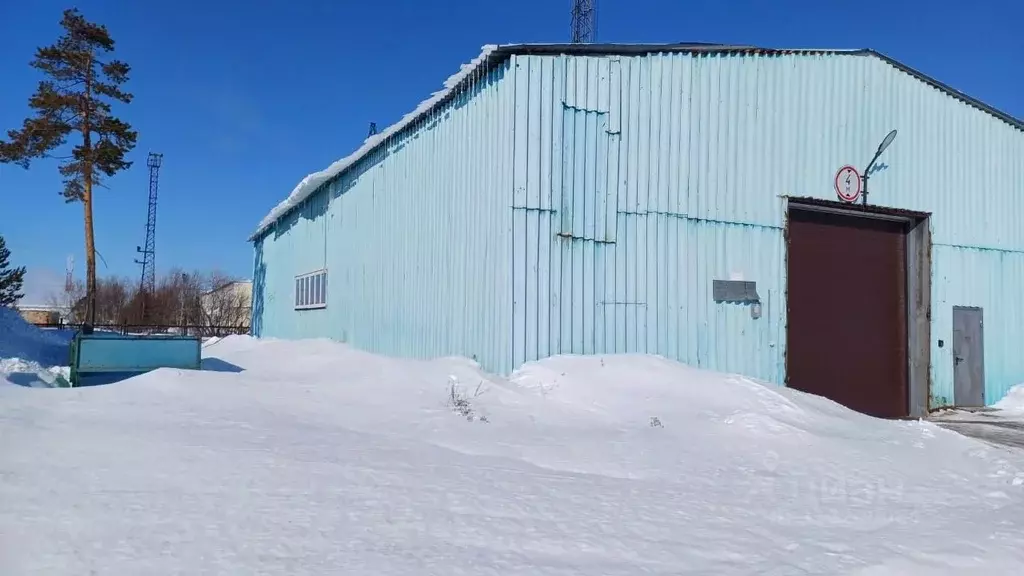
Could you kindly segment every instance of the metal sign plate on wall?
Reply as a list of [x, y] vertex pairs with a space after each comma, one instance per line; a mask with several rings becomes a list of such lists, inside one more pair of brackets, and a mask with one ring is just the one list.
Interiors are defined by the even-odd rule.
[[838, 197], [845, 202], [854, 202], [860, 197], [862, 190], [862, 179], [856, 167], [847, 165], [840, 168], [837, 172], [834, 179], [834, 188]]

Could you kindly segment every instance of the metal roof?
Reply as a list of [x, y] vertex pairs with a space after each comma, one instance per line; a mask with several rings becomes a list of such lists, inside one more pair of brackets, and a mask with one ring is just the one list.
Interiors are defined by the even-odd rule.
[[[991, 106], [873, 49], [858, 49], [768, 48], [745, 45], [733, 45], [693, 42], [666, 44], [575, 44], [565, 43], [511, 44], [485, 47], [483, 52], [471, 65], [465, 66], [456, 76], [460, 77], [400, 121], [384, 130], [381, 135], [367, 140], [361, 149], [346, 159], [346, 166], [330, 176], [330, 180], [344, 172], [395, 136], [415, 127], [424, 118], [444, 105], [462, 91], [476, 78], [504, 62], [512, 55], [619, 55], [623, 56], [663, 53], [724, 54], [747, 54], [773, 56], [792, 55], [843, 55], [875, 57], [966, 104], [991, 115], [1024, 133], [1024, 121]], [[271, 224], [263, 223], [248, 239], [253, 241], [265, 234], [273, 224], [295, 209], [313, 190], [303, 191], [298, 198], [293, 198], [302, 186], [301, 182], [298, 188], [282, 204], [294, 200], [291, 206], [272, 214]]]
[[991, 106], [892, 58], [875, 50], [869, 49], [826, 49], [796, 48], [790, 49], [768, 48], [745, 45], [732, 45], [690, 42], [692, 43], [658, 44], [515, 44], [498, 46], [491, 57], [508, 56], [515, 54], [620, 55], [637, 55], [655, 53], [695, 53], [718, 54], [724, 53], [741, 54], [782, 55], [851, 55], [872, 56], [880, 59], [900, 70], [965, 103], [994, 116], [1024, 132], [1024, 121]]

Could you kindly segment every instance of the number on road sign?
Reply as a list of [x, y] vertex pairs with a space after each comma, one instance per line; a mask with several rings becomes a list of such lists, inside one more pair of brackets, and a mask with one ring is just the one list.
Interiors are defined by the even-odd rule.
[[839, 198], [846, 202], [855, 202], [860, 196], [862, 189], [862, 179], [857, 169], [852, 166], [848, 165], [839, 169], [836, 174], [834, 184], [835, 190]]

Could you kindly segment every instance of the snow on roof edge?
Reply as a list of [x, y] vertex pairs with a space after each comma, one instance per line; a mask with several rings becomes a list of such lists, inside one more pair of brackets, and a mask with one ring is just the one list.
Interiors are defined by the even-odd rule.
[[286, 199], [273, 208], [263, 219], [248, 240], [253, 241], [289, 211], [311, 195], [323, 184], [335, 177], [360, 160], [383, 141], [398, 133], [451, 94], [456, 87], [479, 67], [487, 62], [490, 55], [500, 46], [491, 44], [483, 46], [479, 55], [468, 63], [463, 64], [458, 72], [452, 75], [445, 81], [441, 90], [437, 91], [398, 121], [377, 134], [368, 137], [360, 147], [351, 154], [333, 163], [325, 169], [308, 175], [299, 182]]
[[[537, 43], [499, 44], [484, 45], [479, 55], [468, 63], [462, 65], [459, 71], [449, 77], [443, 84], [443, 88], [424, 100], [413, 110], [378, 134], [368, 137], [358, 149], [349, 155], [333, 163], [323, 170], [309, 174], [298, 183], [286, 199], [273, 208], [261, 221], [256, 230], [249, 236], [249, 241], [254, 241], [278, 220], [312, 194], [323, 184], [337, 176], [360, 160], [383, 141], [401, 131], [450, 95], [457, 86], [479, 67], [485, 64], [493, 53], [501, 49], [528, 49], [532, 47], [558, 47], [562, 49], [579, 48], [584, 45]], [[631, 47], [642, 49], [685, 47], [685, 45], [638, 43], [618, 43], [611, 45], [600, 44], [593, 47], [606, 49], [610, 46]], [[736, 48], [753, 49], [753, 47], [740, 47], [724, 45], [707, 45], [707, 49], [719, 49]]]
[[[479, 55], [468, 63], [462, 65], [459, 71], [449, 77], [444, 83], [444, 87], [419, 104], [415, 109], [381, 132], [367, 138], [355, 152], [331, 164], [328, 168], [308, 175], [300, 181], [286, 199], [273, 208], [263, 219], [248, 240], [254, 241], [284, 215], [312, 194], [324, 183], [335, 177], [360, 160], [385, 140], [403, 130], [447, 97], [471, 74], [486, 63], [495, 51], [549, 47], [562, 49], [588, 47], [584, 45], [531, 43], [498, 45], [490, 44], [483, 46]], [[739, 46], [711, 44], [704, 46], [677, 44], [616, 43], [611, 45], [593, 45], [598, 49], [609, 46], [630, 47], [641, 49], [670, 49], [675, 48], [689, 50], [758, 50], [772, 52], [824, 52], [854, 54], [864, 53], [872, 55], [964, 102], [990, 114], [1024, 131], [1024, 122], [944, 84], [879, 52], [869, 49], [770, 49], [751, 46]]]

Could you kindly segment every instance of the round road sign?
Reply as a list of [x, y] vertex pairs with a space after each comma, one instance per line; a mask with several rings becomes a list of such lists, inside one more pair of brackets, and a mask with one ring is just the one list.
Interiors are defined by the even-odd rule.
[[862, 179], [856, 168], [850, 165], [846, 165], [839, 169], [835, 175], [834, 184], [835, 191], [840, 199], [846, 202], [855, 202], [859, 197], [862, 191]]

